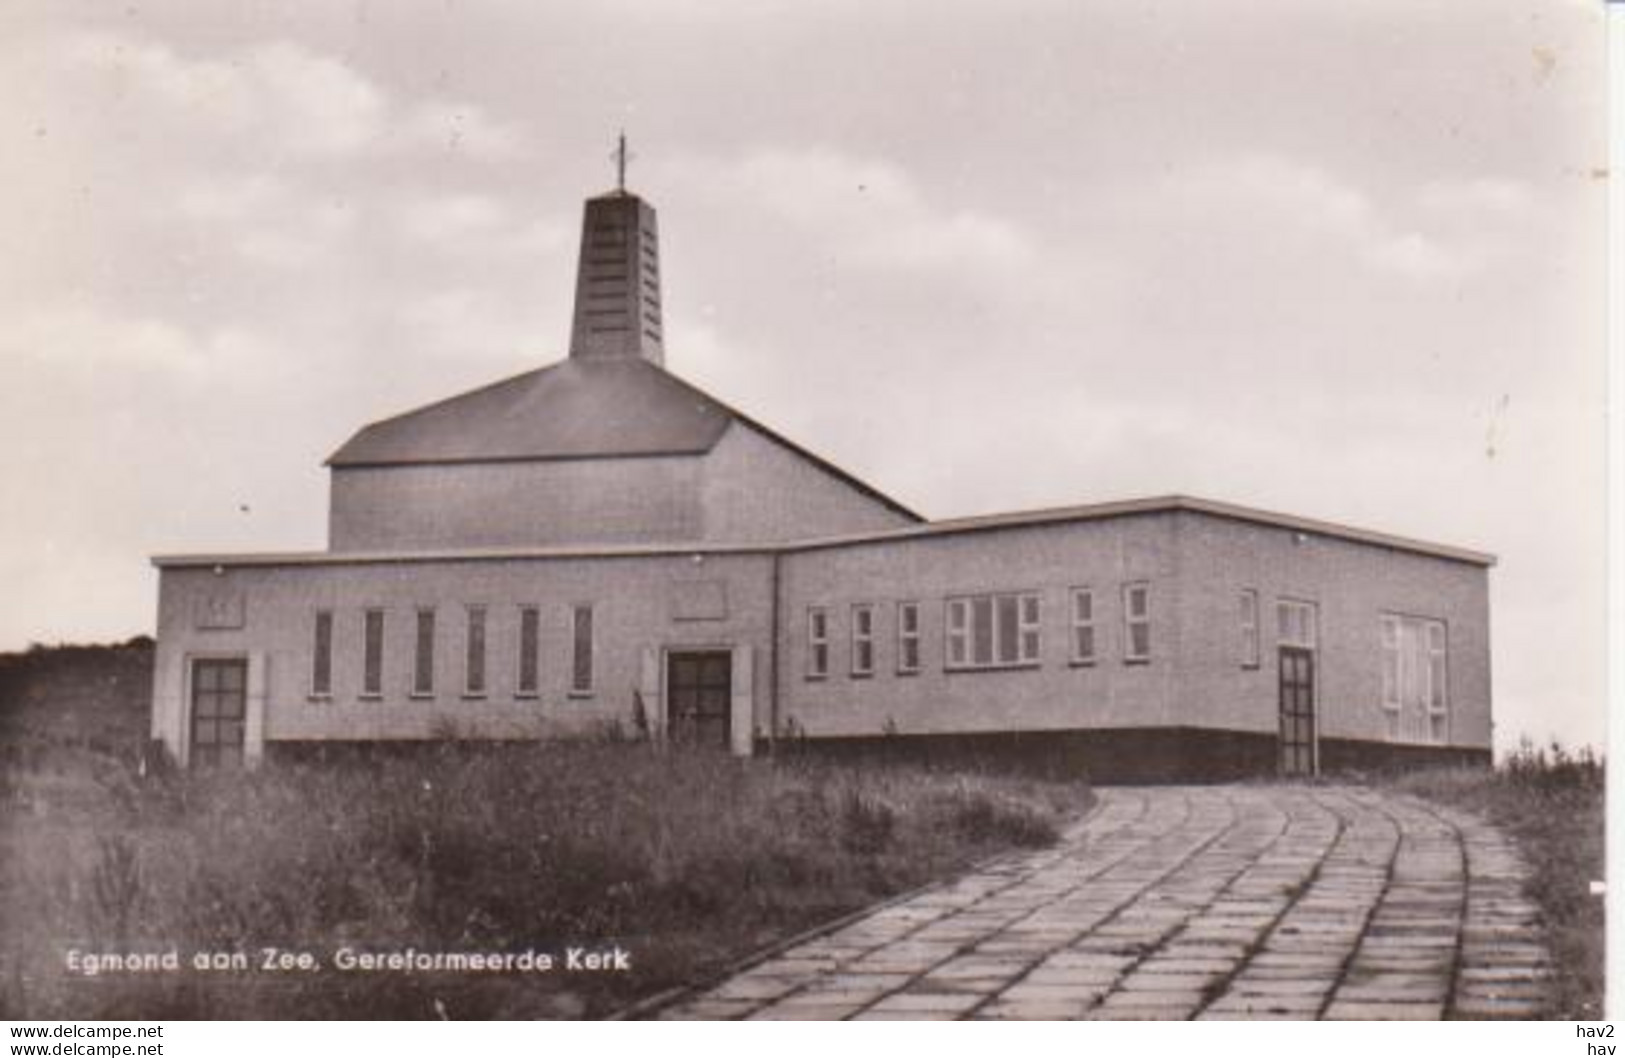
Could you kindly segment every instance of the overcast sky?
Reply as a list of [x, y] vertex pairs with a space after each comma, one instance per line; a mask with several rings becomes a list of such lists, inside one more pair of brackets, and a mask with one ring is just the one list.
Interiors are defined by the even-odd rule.
[[580, 201], [613, 185], [609, 150], [624, 125], [636, 154], [628, 183], [660, 209], [669, 367], [931, 517], [1184, 492], [1491, 551], [1497, 736], [1602, 741], [1604, 129], [1602, 5], [1581, 0], [916, 3], [337, 2], [13, 3], [0, 11], [0, 445], [8, 460], [0, 535], [0, 649], [149, 633], [156, 605], [151, 553], [324, 547], [325, 457], [362, 423], [560, 358], [567, 346]]

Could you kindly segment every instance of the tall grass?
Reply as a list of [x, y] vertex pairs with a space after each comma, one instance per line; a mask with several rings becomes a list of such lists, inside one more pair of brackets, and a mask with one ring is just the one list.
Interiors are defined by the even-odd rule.
[[[104, 771], [97, 796], [31, 798], [29, 782], [14, 778], [0, 838], [0, 946], [8, 955], [0, 977], [0, 1006], [30, 1017], [394, 1017], [591, 1016], [634, 997], [698, 977], [763, 943], [948, 873], [996, 850], [1052, 842], [1063, 817], [1087, 804], [1088, 792], [1076, 785], [885, 767], [844, 768], [814, 761], [751, 761], [627, 742], [595, 741], [474, 750], [451, 745], [413, 757], [267, 767], [256, 773], [139, 780], [120, 768]], [[559, 951], [573, 944], [621, 944], [633, 954], [633, 973], [571, 976], [267, 974], [258, 972], [77, 976], [64, 972], [67, 951], [246, 952], [267, 946], [313, 952], [325, 960], [339, 947], [429, 951]]]
[[1403, 790], [1476, 812], [1505, 829], [1518, 843], [1530, 870], [1525, 894], [1539, 906], [1554, 965], [1554, 986], [1549, 1017], [1567, 1020], [1594, 1020], [1601, 1017], [1604, 988], [1604, 905], [1601, 897], [1590, 892], [1590, 881], [1605, 879], [1604, 841], [1605, 763], [1587, 747], [1573, 753], [1556, 742], [1540, 747], [1526, 739], [1493, 769], [1437, 769], [1393, 780]]

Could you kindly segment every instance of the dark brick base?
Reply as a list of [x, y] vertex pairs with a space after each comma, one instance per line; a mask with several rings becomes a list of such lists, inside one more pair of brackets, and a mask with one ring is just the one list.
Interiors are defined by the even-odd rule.
[[485, 756], [522, 753], [535, 749], [535, 740], [378, 739], [374, 740], [269, 740], [264, 745], [264, 761], [276, 764], [331, 764], [345, 766], [387, 761], [420, 759], [430, 756]]
[[[1016, 771], [1053, 777], [1085, 777], [1100, 784], [1207, 783], [1276, 776], [1278, 769], [1278, 746], [1273, 734], [1182, 727], [828, 738], [807, 738], [779, 742], [776, 751], [783, 754], [809, 754], [840, 759], [903, 761], [927, 766]], [[1490, 751], [1450, 747], [1428, 747], [1348, 740], [1321, 740], [1321, 773], [1396, 771], [1443, 764], [1489, 766]]]
[[1492, 750], [1462, 747], [1415, 745], [1323, 738], [1320, 742], [1320, 761], [1322, 773], [1327, 775], [1351, 772], [1382, 773], [1440, 766], [1475, 767], [1489, 768], [1492, 764]]
[[[793, 739], [781, 741], [774, 747], [759, 741], [756, 754], [805, 755], [855, 762], [902, 762], [932, 767], [1013, 772], [1059, 778], [1087, 778], [1100, 784], [1205, 783], [1275, 777], [1279, 763], [1275, 735], [1183, 727]], [[342, 765], [436, 754], [495, 754], [523, 751], [531, 742], [448, 742], [437, 740], [340, 741], [271, 741], [264, 746], [268, 762], [328, 762]], [[1320, 743], [1321, 774], [1329, 776], [1345, 773], [1382, 773], [1442, 765], [1490, 767], [1491, 755], [1488, 749], [1410, 745], [1323, 738]]]

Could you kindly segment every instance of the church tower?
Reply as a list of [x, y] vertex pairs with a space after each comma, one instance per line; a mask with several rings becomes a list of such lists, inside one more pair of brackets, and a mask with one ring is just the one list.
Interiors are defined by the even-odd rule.
[[624, 134], [617, 149], [618, 185], [614, 191], [587, 200], [584, 212], [570, 352], [571, 359], [638, 358], [663, 366], [663, 341], [656, 210], [624, 187], [627, 156]]

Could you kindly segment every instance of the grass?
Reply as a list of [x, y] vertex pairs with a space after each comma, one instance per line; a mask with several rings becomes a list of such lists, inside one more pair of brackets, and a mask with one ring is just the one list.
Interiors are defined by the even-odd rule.
[[[774, 762], [657, 748], [641, 742], [582, 741], [472, 750], [451, 744], [413, 756], [329, 764], [280, 764], [252, 774], [139, 777], [117, 758], [79, 749], [74, 767], [27, 766], [21, 754], [7, 764], [0, 832], [0, 1014], [32, 1017], [592, 1017], [673, 985], [700, 979], [752, 950], [1004, 850], [1053, 842], [1064, 818], [1085, 808], [1090, 794], [1079, 784], [891, 767], [850, 768], [804, 759]], [[523, 974], [451, 972], [342, 973], [331, 967], [337, 949], [562, 953], [571, 945], [620, 946], [632, 955], [632, 972]], [[193, 953], [243, 953], [257, 968], [264, 947], [314, 954], [325, 968], [314, 972], [200, 971], [184, 968]], [[180, 972], [72, 974], [65, 961], [72, 951], [178, 953]], [[60, 774], [91, 776], [64, 785]]]
[[1588, 750], [1573, 755], [1560, 746], [1538, 747], [1526, 742], [1494, 769], [1438, 769], [1393, 779], [1401, 790], [1481, 814], [1507, 832], [1518, 844], [1531, 871], [1525, 894], [1539, 906], [1554, 965], [1554, 992], [1548, 1017], [1561, 1020], [1596, 1020], [1602, 1017], [1604, 988], [1604, 905], [1601, 897], [1590, 894], [1589, 882], [1605, 879], [1604, 844], [1605, 769], [1602, 761]]

